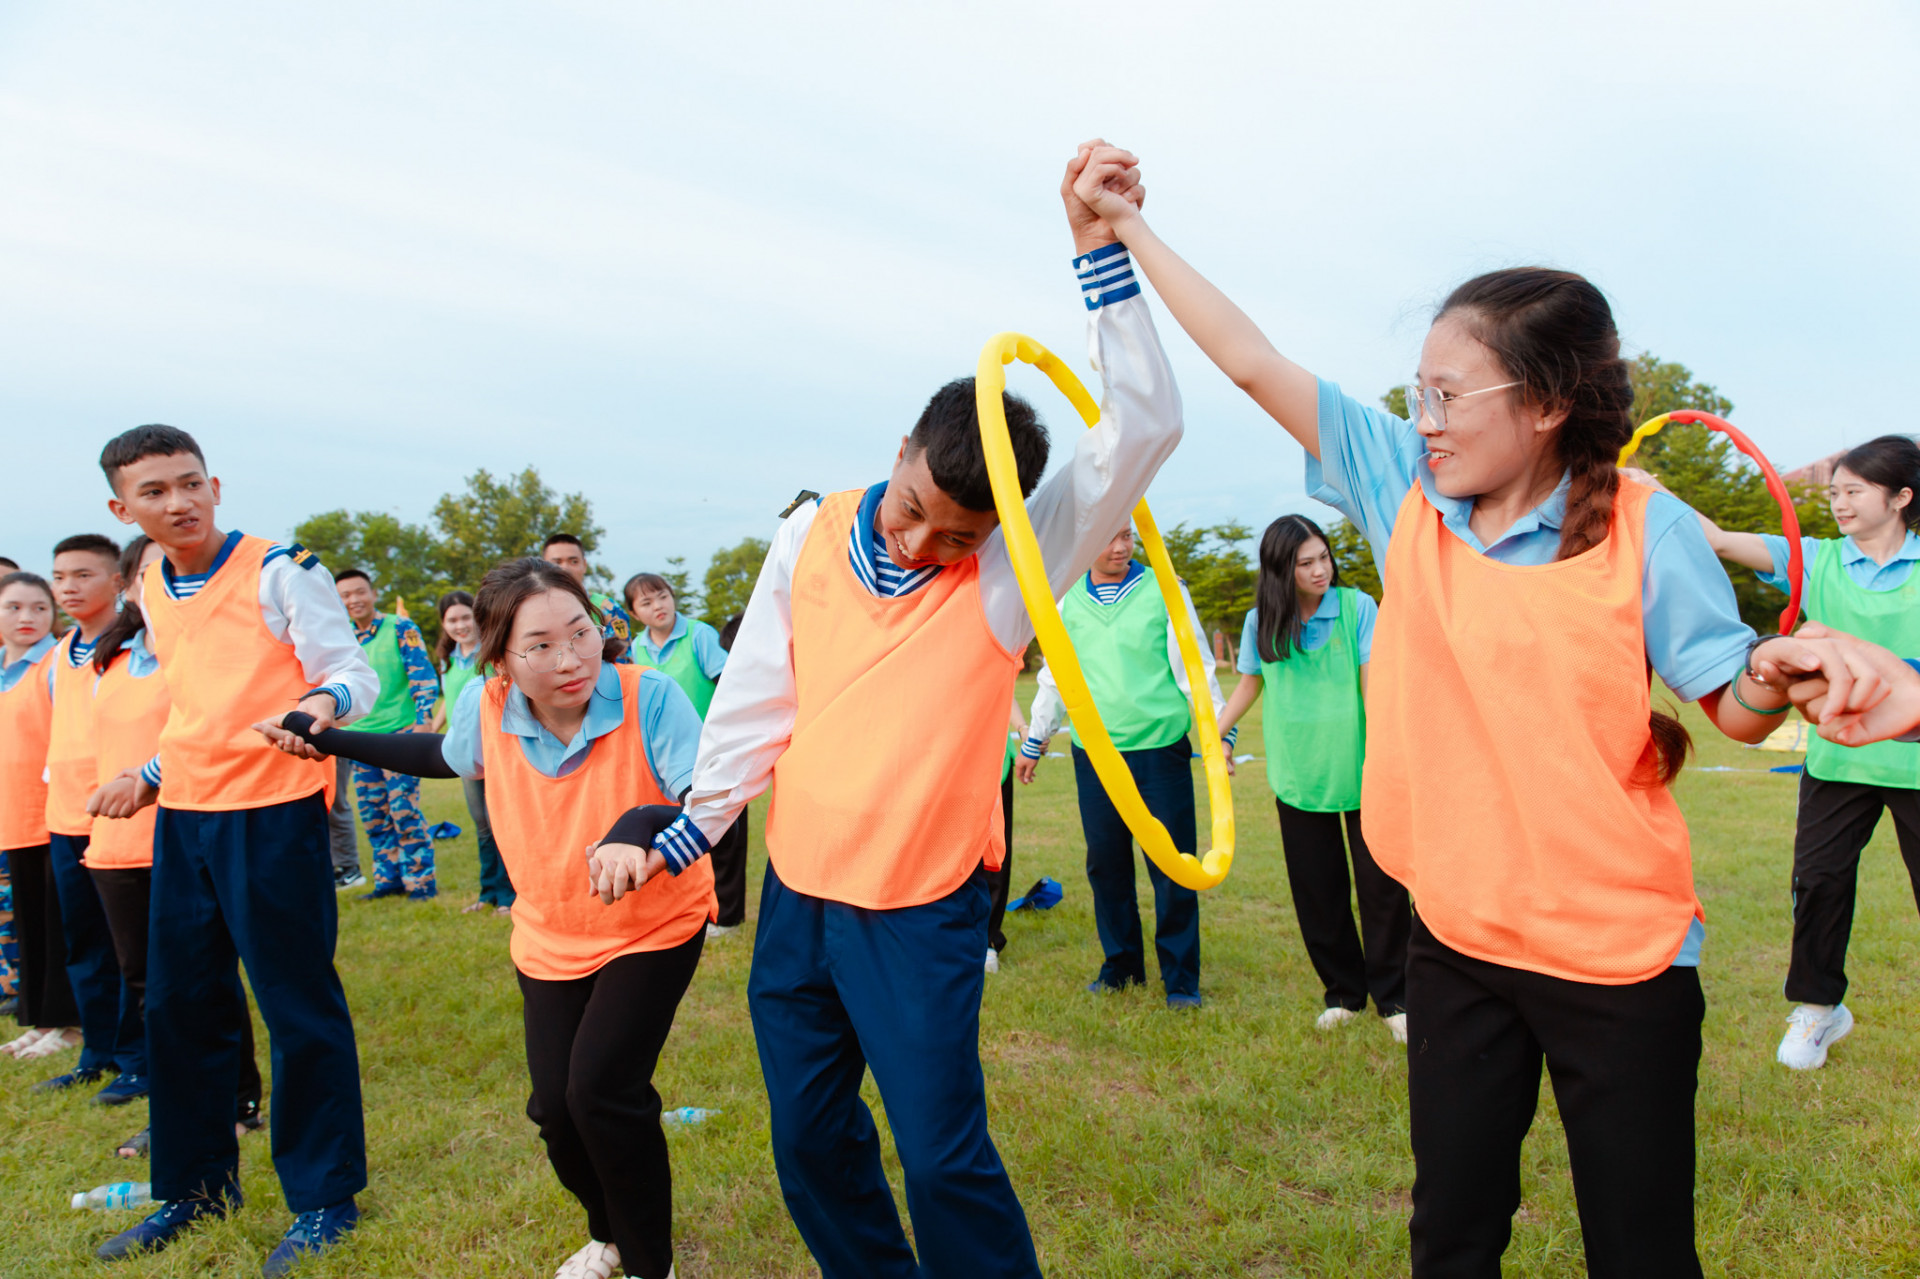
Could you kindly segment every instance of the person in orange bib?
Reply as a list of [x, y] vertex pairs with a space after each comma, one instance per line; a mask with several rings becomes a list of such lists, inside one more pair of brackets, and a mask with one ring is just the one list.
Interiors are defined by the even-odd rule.
[[119, 969], [106, 916], [86, 864], [93, 819], [86, 805], [96, 785], [92, 716], [95, 675], [91, 660], [95, 644], [116, 618], [119, 592], [124, 584], [118, 570], [120, 545], [99, 534], [83, 534], [65, 538], [54, 547], [52, 581], [59, 606], [75, 621], [46, 665], [52, 710], [46, 760], [47, 781], [46, 818], [50, 836], [50, 859], [58, 895], [68, 978], [80, 1015], [83, 1045], [76, 1067], [35, 1085], [37, 1091], [61, 1091], [97, 1082], [111, 1070], [115, 1076], [93, 1096], [95, 1104], [121, 1106], [148, 1093], [144, 1032], [138, 1005]]
[[1309, 490], [1353, 519], [1370, 538], [1386, 584], [1372, 650], [1361, 805], [1365, 838], [1380, 867], [1410, 890], [1416, 910], [1406, 981], [1413, 1186], [1412, 1271], [1417, 1276], [1497, 1276], [1520, 1197], [1519, 1150], [1535, 1113], [1544, 1059], [1566, 1130], [1589, 1274], [1643, 1278], [1701, 1274], [1693, 1238], [1694, 1106], [1704, 1005], [1698, 974], [1705, 915], [1694, 893], [1687, 828], [1669, 789], [1690, 745], [1678, 721], [1652, 708], [1648, 667], [1736, 741], [1756, 742], [1775, 727], [1788, 699], [1747, 669], [1756, 641], [1690, 509], [1620, 477], [1614, 461], [1633, 431], [1632, 390], [1607, 300], [1581, 276], [1536, 267], [1497, 271], [1463, 283], [1443, 304], [1425, 340], [1406, 418], [1363, 405], [1281, 356], [1244, 314], [1160, 241], [1134, 211], [1109, 198], [1100, 203], [1176, 317], [1210, 357], [1307, 449]]
[[681, 876], [659, 876], [642, 885], [602, 873], [601, 860], [643, 858], [650, 836], [679, 814], [679, 798], [690, 782], [701, 731], [699, 714], [676, 682], [661, 670], [611, 663], [601, 617], [581, 583], [559, 566], [529, 556], [489, 571], [475, 598], [478, 667], [502, 674], [469, 682], [449, 715], [447, 734], [313, 731], [300, 714], [257, 728], [292, 753], [323, 751], [407, 776], [484, 778], [493, 833], [516, 890], [510, 948], [523, 996], [531, 1117], [538, 1126], [556, 1175], [586, 1210], [590, 1239], [558, 1271], [560, 1277], [607, 1276], [617, 1269], [640, 1279], [667, 1279], [673, 1271], [671, 1172], [652, 1075], [716, 911], [712, 868], [704, 861]]
[[[990, 908], [989, 871], [1002, 863], [1003, 820], [997, 803], [1008, 711], [1031, 626], [1009, 559], [986, 474], [972, 378], [938, 390], [896, 453], [888, 479], [798, 506], [773, 540], [709, 712], [687, 812], [659, 837], [639, 876], [694, 874], [749, 800], [774, 785], [765, 838], [768, 856], [747, 995], [770, 1104], [772, 1151], [787, 1208], [826, 1279], [1037, 1276], [1040, 1267], [1027, 1222], [988, 1130], [978, 1037]], [[1005, 402], [1016, 467], [1056, 596], [1086, 571], [1181, 438], [1179, 393], [1124, 253], [1084, 202], [1088, 186], [1132, 186], [1124, 166], [1090, 165], [1083, 149], [1061, 187], [1074, 236], [1093, 361], [1106, 384], [1102, 421], [1074, 438], [1071, 460], [1042, 486], [1048, 439], [1030, 407], [1009, 395]], [[859, 1089], [869, 1067], [887, 1108], [918, 1248], [908, 1245], [882, 1168], [880, 1137]]]
[[17, 570], [0, 577], [0, 731], [0, 854], [6, 858], [11, 891], [18, 966], [16, 1019], [27, 1031], [2, 1047], [6, 1054], [22, 1060], [49, 1057], [80, 1045], [79, 1015], [68, 979], [64, 941], [50, 857], [46, 810], [45, 765], [51, 718], [47, 673], [57, 640], [53, 632], [56, 610], [51, 585], [37, 574]]
[[[96, 679], [91, 698], [96, 784], [103, 787], [126, 770], [139, 768], [153, 757], [172, 704], [149, 642], [140, 605], [142, 573], [163, 556], [159, 545], [141, 533], [130, 542], [120, 558], [119, 575], [127, 587], [119, 616], [94, 642], [90, 663]], [[127, 1014], [139, 1025], [144, 1023], [153, 851], [156, 810], [146, 806], [127, 819], [96, 818], [86, 855], [86, 868], [104, 912], [122, 982], [132, 1005]], [[250, 1014], [243, 1002], [233, 1010], [243, 1041], [235, 1112], [236, 1135], [259, 1128], [264, 1085], [257, 1065]], [[122, 1157], [143, 1157], [150, 1149], [150, 1129], [143, 1129], [116, 1149]], [[96, 807], [97, 788], [89, 798], [89, 812]]]
[[294, 1222], [263, 1264], [263, 1274], [282, 1275], [313, 1253], [334, 1247], [359, 1220], [355, 1196], [367, 1183], [358, 1055], [350, 1013], [333, 960], [338, 924], [326, 817], [334, 768], [272, 750], [250, 727], [299, 705], [325, 726], [363, 714], [379, 687], [328, 576], [311, 552], [215, 527], [220, 488], [193, 436], [174, 427], [148, 424], [113, 438], [100, 455], [116, 518], [138, 526], [166, 552], [142, 579], [142, 612], [172, 700], [155, 759], [110, 781], [92, 801], [97, 816], [125, 819], [157, 798], [147, 986], [152, 1182], [159, 1209], [102, 1245], [97, 1255], [111, 1261], [167, 1247], [202, 1219], [230, 1214], [241, 1201], [233, 1105], [242, 1068], [243, 1042], [230, 1014], [243, 998], [237, 965], [243, 962], [269, 1035], [275, 1103], [271, 1116], [273, 1163]]

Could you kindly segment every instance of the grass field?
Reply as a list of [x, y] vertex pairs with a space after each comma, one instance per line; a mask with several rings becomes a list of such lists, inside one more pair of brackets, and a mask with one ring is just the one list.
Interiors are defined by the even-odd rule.
[[[1084, 882], [1070, 762], [1054, 758], [1016, 802], [1016, 890], [1044, 873], [1063, 881], [1067, 900], [1050, 914], [1010, 916], [1002, 972], [987, 979], [981, 1031], [995, 1137], [1027, 1210], [1045, 1269], [1054, 1276], [1398, 1275], [1406, 1272], [1409, 1156], [1402, 1053], [1372, 1016], [1329, 1035], [1312, 1030], [1320, 993], [1298, 942], [1263, 765], [1245, 766], [1236, 785], [1239, 851], [1231, 879], [1203, 899], [1203, 1012], [1170, 1015], [1152, 990], [1096, 999], [1081, 992], [1100, 962]], [[1689, 709], [1704, 764], [1743, 772], [1688, 772], [1678, 791], [1692, 825], [1699, 890], [1708, 908], [1706, 1047], [1698, 1111], [1700, 1248], [1708, 1275], [1811, 1277], [1920, 1274], [1920, 1126], [1913, 1083], [1920, 1068], [1920, 922], [1886, 822], [1866, 856], [1850, 968], [1858, 1027], [1823, 1071], [1794, 1075], [1771, 1061], [1787, 1007], [1779, 992], [1787, 952], [1794, 779], [1756, 771], [1794, 758], [1726, 745]], [[470, 837], [440, 845], [440, 899], [428, 904], [342, 900], [339, 961], [359, 1031], [372, 1181], [355, 1241], [300, 1273], [321, 1276], [545, 1276], [585, 1238], [584, 1216], [553, 1179], [527, 1119], [518, 996], [506, 954], [506, 920], [462, 913], [478, 878]], [[767, 1114], [744, 999], [752, 937], [745, 931], [709, 946], [657, 1075], [666, 1104], [720, 1108], [725, 1114], [696, 1129], [672, 1131], [681, 1276], [795, 1276], [816, 1273], [780, 1202], [767, 1143]], [[0, 1060], [0, 1276], [105, 1274], [88, 1256], [99, 1240], [134, 1217], [69, 1211], [71, 1193], [145, 1171], [110, 1154], [141, 1116], [27, 1093], [46, 1068]], [[1558, 1277], [1584, 1271], [1562, 1136], [1545, 1089], [1543, 1107], [1525, 1151], [1525, 1191], [1507, 1273]], [[247, 1208], [164, 1255], [117, 1268], [125, 1276], [250, 1275], [288, 1223], [261, 1134], [243, 1143]], [[469, 825], [454, 783], [427, 784], [428, 816]], [[756, 803], [753, 897], [764, 861]]]

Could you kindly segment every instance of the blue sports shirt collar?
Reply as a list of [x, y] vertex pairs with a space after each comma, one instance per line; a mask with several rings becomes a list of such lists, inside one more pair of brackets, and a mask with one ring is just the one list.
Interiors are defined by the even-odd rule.
[[[1910, 529], [1906, 533], [1902, 544], [1887, 563], [1902, 561], [1920, 561], [1920, 536]], [[1862, 562], [1877, 562], [1859, 547], [1850, 535], [1842, 538], [1841, 557], [1844, 566]]]
[[0, 664], [0, 692], [10, 689], [27, 669], [40, 660], [60, 641], [54, 636], [50, 634], [38, 641], [18, 660], [10, 664]]
[[[1427, 459], [1423, 454], [1417, 462], [1418, 477], [1427, 500], [1442, 516], [1443, 524], [1471, 548], [1483, 554], [1489, 549], [1472, 530], [1470, 522], [1475, 499], [1471, 497], [1448, 497], [1438, 491]], [[1563, 474], [1555, 489], [1544, 501], [1521, 516], [1501, 534], [1495, 544], [1543, 529], [1559, 529], [1564, 521], [1571, 476], [1569, 472]]]
[[589, 742], [618, 728], [623, 721], [624, 706], [617, 667], [605, 662], [598, 677], [581, 726], [572, 741], [563, 744], [533, 716], [524, 692], [516, 686], [510, 686], [502, 712], [501, 727], [503, 731], [563, 751], [562, 759], [569, 758]]

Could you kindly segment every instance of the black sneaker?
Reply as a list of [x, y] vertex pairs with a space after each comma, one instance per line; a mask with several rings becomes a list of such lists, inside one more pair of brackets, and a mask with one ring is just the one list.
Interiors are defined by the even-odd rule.
[[88, 1068], [77, 1068], [71, 1071], [41, 1081], [33, 1085], [31, 1091], [38, 1093], [49, 1093], [65, 1091], [78, 1086], [94, 1083], [103, 1077], [104, 1072], [98, 1069]]
[[334, 876], [337, 891], [343, 891], [362, 886], [367, 882], [365, 876], [357, 869], [336, 872]]
[[151, 1090], [147, 1076], [120, 1073], [95, 1095], [92, 1104], [110, 1107], [124, 1105], [137, 1098], [147, 1096]]
[[405, 895], [405, 887], [396, 883], [391, 885], [379, 885], [371, 892], [359, 895], [359, 900], [368, 901]]
[[199, 1197], [168, 1202], [133, 1227], [107, 1240], [96, 1252], [96, 1258], [108, 1261], [123, 1259], [143, 1253], [161, 1251], [203, 1218], [223, 1218], [241, 1206], [241, 1198], [236, 1190], [231, 1199]]

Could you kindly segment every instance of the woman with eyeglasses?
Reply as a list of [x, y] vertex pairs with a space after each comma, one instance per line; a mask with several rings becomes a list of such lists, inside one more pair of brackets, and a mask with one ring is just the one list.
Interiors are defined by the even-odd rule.
[[474, 600], [478, 666], [496, 673], [468, 684], [451, 712], [447, 734], [311, 732], [304, 714], [256, 726], [274, 745], [295, 754], [335, 754], [418, 777], [485, 778], [493, 833], [515, 888], [511, 950], [523, 996], [531, 1117], [538, 1126], [557, 1177], [586, 1209], [591, 1239], [557, 1270], [557, 1279], [604, 1279], [617, 1270], [644, 1279], [665, 1279], [672, 1271], [671, 1172], [652, 1073], [694, 972], [715, 906], [712, 870], [702, 861], [678, 876], [644, 874], [651, 837], [675, 818], [692, 772], [702, 722], [679, 686], [659, 671], [605, 661], [600, 617], [578, 580], [545, 560], [524, 557], [489, 571]]
[[[1268, 781], [1274, 791], [1292, 900], [1306, 952], [1324, 987], [1324, 1007], [1316, 1016], [1315, 1029], [1333, 1031], [1366, 1010], [1369, 995], [1395, 1042], [1406, 1043], [1405, 968], [1412, 917], [1406, 890], [1378, 867], [1362, 833], [1361, 789], [1366, 717], [1363, 701], [1378, 609], [1371, 596], [1340, 583], [1338, 566], [1322, 528], [1297, 513], [1274, 520], [1261, 536], [1255, 608], [1247, 612], [1236, 665], [1242, 677], [1219, 720], [1225, 735], [1266, 692], [1263, 726]], [[1361, 927], [1356, 931], [1351, 900], [1357, 897]]]
[[[1789, 702], [1746, 668], [1756, 641], [1692, 512], [1673, 498], [1621, 480], [1614, 461], [1633, 430], [1628, 370], [1606, 298], [1581, 276], [1537, 267], [1495, 271], [1460, 284], [1441, 306], [1423, 344], [1408, 420], [1363, 404], [1284, 357], [1239, 309], [1155, 236], [1132, 204], [1100, 194], [1097, 206], [1177, 319], [1211, 359], [1306, 449], [1309, 489], [1356, 522], [1372, 542], [1387, 589], [1373, 644], [1362, 799], [1366, 840], [1381, 867], [1411, 891], [1417, 913], [1407, 959], [1408, 1078], [1413, 1156], [1412, 1270], [1416, 1276], [1497, 1276], [1520, 1197], [1520, 1146], [1535, 1114], [1543, 1058], [1566, 1131], [1590, 1275], [1698, 1276], [1693, 1237], [1694, 1105], [1704, 1006], [1697, 970], [1705, 928], [1693, 887], [1687, 827], [1669, 790], [1691, 744], [1678, 721], [1651, 706], [1649, 668], [1738, 742], [1764, 738]], [[1133, 157], [1095, 143], [1094, 160], [1132, 164]]]
[[[1815, 734], [1810, 740], [1800, 785], [1792, 873], [1793, 945], [1783, 994], [1795, 1003], [1775, 1059], [1793, 1070], [1823, 1067], [1830, 1047], [1853, 1029], [1853, 1016], [1842, 1001], [1848, 987], [1844, 964], [1853, 920], [1858, 862], [1883, 813], [1891, 811], [1902, 857], [1920, 889], [1920, 753], [1897, 741], [1850, 748]], [[1902, 653], [1920, 652], [1920, 579], [1913, 574], [1920, 548], [1920, 446], [1909, 436], [1888, 434], [1847, 451], [1834, 467], [1827, 495], [1841, 538], [1803, 538], [1803, 596], [1807, 615], [1828, 627]], [[1788, 590], [1789, 545], [1785, 536], [1726, 531], [1700, 515], [1706, 538], [1723, 559], [1753, 570], [1772, 586]]]

